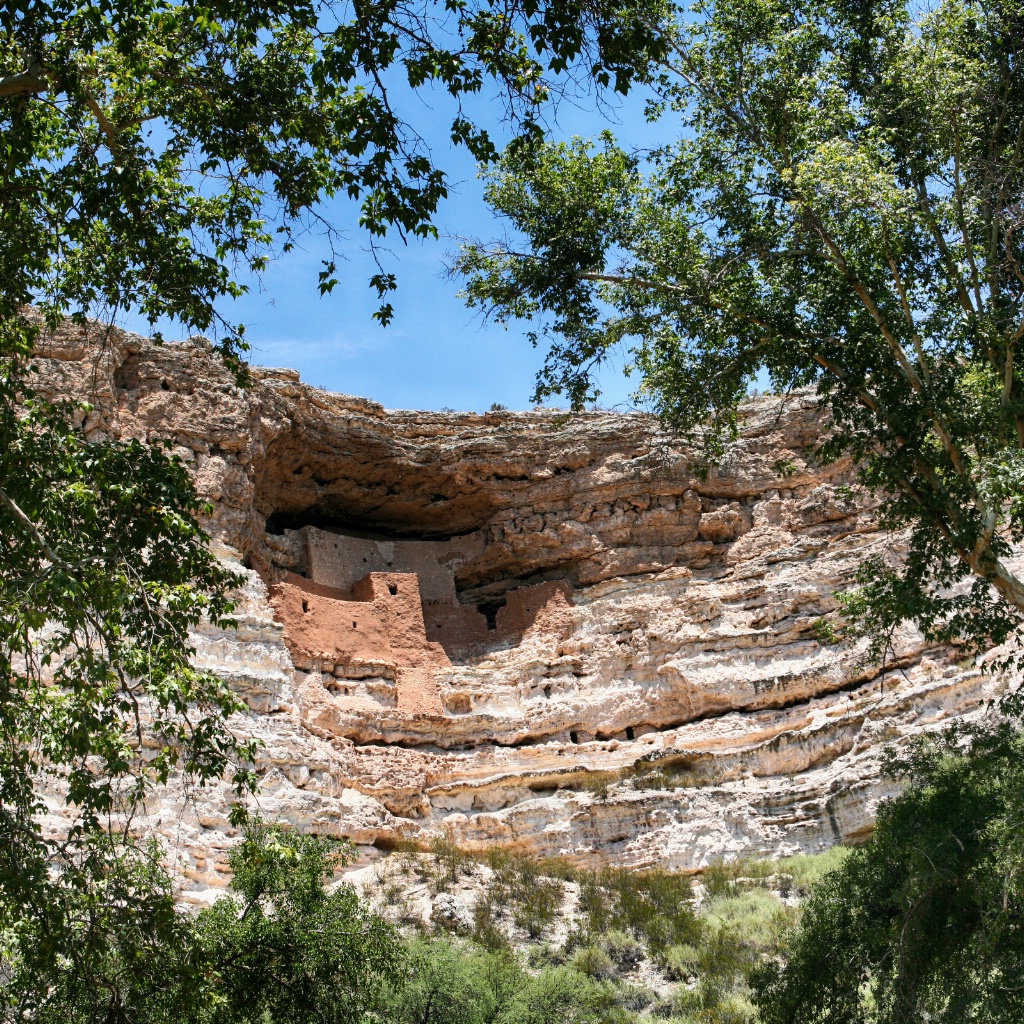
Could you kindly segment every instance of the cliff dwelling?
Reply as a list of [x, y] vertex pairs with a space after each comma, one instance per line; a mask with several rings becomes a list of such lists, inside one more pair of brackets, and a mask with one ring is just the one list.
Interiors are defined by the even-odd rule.
[[[209, 625], [194, 636], [196, 665], [220, 675], [248, 706], [236, 719], [241, 736], [259, 738], [260, 806], [296, 828], [349, 837], [369, 856], [404, 841], [426, 845], [442, 830], [467, 849], [505, 848], [584, 863], [694, 870], [727, 856], [810, 852], [869, 833], [877, 804], [895, 784], [881, 773], [881, 750], [984, 712], [1004, 683], [910, 630], [899, 636], [893, 662], [866, 669], [861, 646], [832, 640], [826, 628], [838, 615], [835, 594], [867, 558], [890, 549], [867, 495], [855, 491], [851, 465], [815, 461], [822, 424], [813, 394], [750, 402], [719, 465], [697, 474], [698, 453], [642, 415], [590, 412], [572, 418], [546, 411], [470, 413], [402, 412], [306, 386], [294, 371], [254, 369], [252, 386], [241, 390], [205, 347], [160, 345], [114, 331], [98, 354], [70, 324], [41, 358], [47, 395], [94, 395], [88, 436], [169, 440], [212, 510], [205, 524], [219, 557], [243, 578], [233, 630]], [[200, 901], [224, 882], [217, 866], [231, 842], [231, 788], [223, 785], [182, 816], [174, 787], [164, 787], [141, 827], [183, 843], [189, 858], [187, 891]]]
[[500, 597], [491, 596], [476, 603], [461, 603], [457, 594], [456, 571], [484, 553], [485, 543], [480, 531], [442, 540], [375, 539], [311, 525], [281, 533], [276, 545], [279, 555], [268, 574], [270, 599], [296, 668], [331, 677], [328, 688], [344, 696], [361, 696], [410, 712], [444, 715], [433, 672], [499, 647], [518, 644], [529, 630], [557, 631], [572, 600], [570, 585], [556, 580], [510, 589]]

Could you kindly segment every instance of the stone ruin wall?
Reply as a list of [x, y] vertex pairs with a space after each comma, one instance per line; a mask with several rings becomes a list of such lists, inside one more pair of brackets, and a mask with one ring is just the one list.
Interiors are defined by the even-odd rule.
[[[865, 556], [894, 546], [876, 527], [870, 501], [850, 494], [851, 466], [816, 464], [812, 450], [824, 427], [813, 395], [758, 400], [742, 408], [739, 437], [707, 475], [695, 471], [696, 454], [642, 415], [529, 413], [454, 414], [398, 412], [303, 385], [293, 371], [254, 369], [252, 386], [241, 390], [202, 343], [156, 346], [134, 335], [69, 326], [40, 346], [41, 383], [53, 395], [87, 397], [94, 408], [81, 419], [87, 436], [169, 440], [215, 509], [207, 526], [218, 555], [245, 574], [235, 631], [205, 628], [196, 635], [197, 662], [225, 677], [248, 704], [232, 727], [261, 741], [259, 808], [297, 828], [349, 836], [369, 861], [404, 840], [425, 844], [442, 829], [471, 850], [498, 844], [534, 855], [688, 871], [727, 857], [812, 851], [868, 835], [879, 799], [895, 790], [879, 773], [880, 751], [958, 719], [979, 717], [1002, 685], [954, 650], [931, 647], [909, 629], [899, 636], [896, 659], [883, 668], [865, 665], [859, 648], [823, 640], [814, 623], [836, 609], [834, 593]], [[188, 801], [176, 783], [158, 791], [137, 823], [163, 839], [174, 857], [185, 900], [208, 901], [226, 885], [231, 790], [217, 784]], [[54, 794], [47, 827], [61, 831], [61, 803]]]
[[[265, 578], [271, 606], [283, 630], [283, 638], [296, 669], [336, 678], [327, 688], [345, 697], [362, 696], [408, 713], [421, 712], [444, 714], [436, 673], [484, 653], [490, 646], [518, 646], [527, 631], [552, 623], [572, 601], [570, 588], [560, 581], [515, 588], [487, 609], [458, 603], [454, 569], [482, 553], [485, 546], [480, 533], [441, 541], [377, 541], [309, 527], [283, 534], [293, 558], [275, 560]], [[378, 667], [379, 674], [367, 676], [367, 669]]]

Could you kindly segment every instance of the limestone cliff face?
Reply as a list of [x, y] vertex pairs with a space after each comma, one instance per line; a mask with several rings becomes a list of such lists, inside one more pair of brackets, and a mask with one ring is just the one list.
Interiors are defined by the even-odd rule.
[[[83, 424], [89, 435], [171, 440], [215, 509], [207, 527], [221, 556], [247, 571], [236, 632], [205, 631], [197, 637], [198, 659], [230, 680], [250, 706], [235, 728], [262, 739], [260, 804], [266, 814], [356, 840], [368, 853], [448, 829], [469, 848], [499, 843], [531, 853], [691, 870], [730, 854], [811, 851], [867, 834], [879, 799], [892, 790], [877, 772], [882, 745], [981, 711], [999, 685], [950, 650], [928, 648], [910, 631], [899, 638], [898, 660], [883, 670], [864, 666], [857, 648], [825, 642], [814, 624], [835, 609], [834, 592], [859, 561], [885, 543], [864, 500], [853, 497], [850, 465], [819, 466], [811, 452], [823, 426], [812, 396], [758, 400], [744, 407], [740, 435], [718, 466], [698, 475], [693, 453], [643, 415], [526, 413], [455, 414], [400, 412], [303, 385], [292, 370], [254, 370], [252, 387], [240, 390], [203, 344], [156, 345], [116, 331], [101, 340], [70, 327], [44, 344], [39, 362], [45, 387], [55, 394], [88, 396], [95, 407]], [[230, 793], [214, 787], [187, 807], [173, 786], [151, 803], [145, 827], [164, 835], [181, 860], [186, 898], [204, 900], [224, 884]]]

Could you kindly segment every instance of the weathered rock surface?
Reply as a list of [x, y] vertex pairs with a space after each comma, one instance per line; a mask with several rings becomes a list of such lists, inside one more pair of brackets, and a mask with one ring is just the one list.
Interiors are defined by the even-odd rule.
[[[236, 632], [207, 629], [196, 638], [198, 660], [231, 681], [251, 709], [234, 727], [261, 740], [262, 812], [300, 827], [347, 835], [370, 852], [447, 829], [470, 849], [498, 843], [530, 853], [690, 870], [734, 853], [773, 854], [812, 851], [868, 833], [878, 801], [893, 789], [878, 773], [881, 747], [983, 710], [1000, 685], [951, 650], [929, 648], [910, 631], [899, 638], [898, 659], [884, 670], [865, 667], [856, 647], [829, 642], [817, 622], [835, 610], [834, 592], [858, 563], [885, 543], [846, 463], [820, 467], [812, 454], [823, 425], [812, 395], [754, 401], [744, 408], [740, 434], [718, 466], [699, 474], [693, 453], [644, 415], [528, 413], [447, 414], [387, 411], [371, 402], [304, 386], [293, 371], [254, 369], [252, 386], [241, 390], [202, 342], [159, 346], [114, 330], [100, 339], [70, 326], [41, 347], [42, 390], [88, 398], [94, 407], [82, 423], [89, 437], [169, 439], [215, 510], [207, 526], [218, 552], [247, 573]], [[180, 861], [186, 899], [206, 900], [225, 884], [230, 790], [210, 788], [188, 806], [173, 786], [151, 801], [143, 826], [164, 836]]]

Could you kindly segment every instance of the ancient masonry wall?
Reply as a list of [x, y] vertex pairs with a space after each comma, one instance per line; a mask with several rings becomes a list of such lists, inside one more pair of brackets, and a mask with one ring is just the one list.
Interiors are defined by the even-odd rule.
[[521, 643], [523, 636], [540, 622], [546, 623], [571, 604], [571, 589], [566, 583], [550, 582], [514, 589], [490, 618], [476, 607], [458, 604], [454, 570], [485, 550], [480, 534], [443, 541], [374, 541], [306, 526], [298, 532], [305, 549], [301, 561], [308, 569], [306, 578], [291, 572], [269, 586], [270, 600], [296, 668], [328, 674], [343, 682], [332, 684], [333, 691], [349, 697], [357, 693], [407, 713], [443, 713], [436, 674], [476, 649]]

